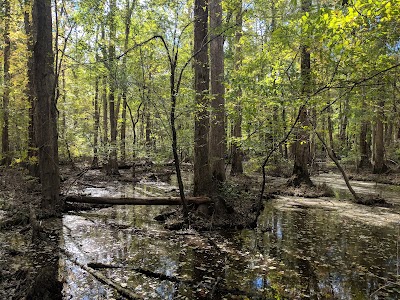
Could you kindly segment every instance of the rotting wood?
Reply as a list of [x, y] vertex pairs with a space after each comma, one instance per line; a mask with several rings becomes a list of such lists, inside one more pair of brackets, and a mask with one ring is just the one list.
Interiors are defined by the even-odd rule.
[[[83, 203], [101, 204], [122, 205], [181, 205], [182, 203], [180, 197], [128, 197], [124, 198], [102, 197], [97, 197], [82, 195], [65, 195], [64, 200], [68, 202]], [[214, 201], [208, 197], [186, 197], [188, 203], [197, 204], [204, 204], [211, 203]]]

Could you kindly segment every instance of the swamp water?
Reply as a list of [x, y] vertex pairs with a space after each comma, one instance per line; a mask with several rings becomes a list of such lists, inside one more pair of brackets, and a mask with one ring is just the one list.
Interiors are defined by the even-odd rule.
[[[63, 242], [61, 246], [70, 257], [64, 259], [61, 265], [64, 282], [64, 299], [124, 299], [116, 291], [100, 282], [73, 262], [73, 259], [84, 265], [91, 263], [101, 263], [114, 268], [97, 270], [113, 281], [144, 299], [400, 299], [398, 246], [399, 236], [399, 223], [393, 222], [375, 224], [361, 221], [342, 214], [339, 210], [318, 206], [304, 208], [296, 205], [286, 206], [282, 204], [292, 201], [302, 202], [298, 197], [286, 197], [268, 203], [255, 230], [198, 232], [190, 231], [167, 231], [153, 219], [162, 210], [161, 206], [117, 206], [64, 216]], [[164, 183], [144, 182], [120, 191], [131, 194], [162, 195], [174, 187]], [[107, 192], [103, 190], [96, 191], [92, 189], [92, 195]], [[164, 278], [155, 278], [155, 274], [163, 274]], [[149, 271], [145, 276], [143, 270]]]

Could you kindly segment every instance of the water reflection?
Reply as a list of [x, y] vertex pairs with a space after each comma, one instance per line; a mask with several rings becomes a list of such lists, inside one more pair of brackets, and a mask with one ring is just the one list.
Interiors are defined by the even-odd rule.
[[[82, 264], [94, 262], [110, 265], [118, 268], [97, 270], [112, 280], [142, 296], [146, 299], [355, 299], [398, 299], [400, 295], [398, 280], [398, 258], [397, 254], [398, 228], [368, 225], [342, 216], [336, 212], [322, 209], [299, 209], [291, 210], [277, 209], [270, 202], [260, 218], [258, 228], [253, 230], [196, 233], [191, 231], [185, 232], [166, 231], [152, 219], [162, 208], [153, 206], [117, 206], [64, 217], [64, 249]], [[65, 277], [64, 299], [122, 299], [114, 290], [101, 283], [67, 259], [64, 263]], [[180, 282], [166, 280], [143, 274], [142, 269], [175, 278]], [[152, 185], [148, 191], [152, 193], [162, 193], [174, 187], [165, 184], [157, 191], [157, 185]]]

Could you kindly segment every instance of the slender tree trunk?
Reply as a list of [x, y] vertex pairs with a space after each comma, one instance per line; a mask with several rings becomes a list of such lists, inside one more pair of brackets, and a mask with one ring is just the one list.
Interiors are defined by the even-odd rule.
[[334, 144], [333, 133], [333, 129], [332, 114], [332, 108], [330, 105], [328, 109], [327, 123], [328, 127], [328, 131], [329, 145], [332, 150], [333, 153], [335, 153], [334, 148], [335, 150]]
[[208, 110], [209, 102], [209, 85], [208, 46], [207, 42], [208, 38], [208, 6], [206, 0], [195, 0], [194, 11], [194, 53], [197, 53], [194, 59], [194, 74], [195, 80], [194, 84], [196, 93], [195, 100], [197, 110], [195, 116], [194, 149], [194, 195], [196, 196], [208, 194], [210, 189], [211, 177], [209, 162], [209, 146], [208, 142], [209, 122], [209, 114]]
[[[151, 117], [149, 109], [149, 105], [146, 105], [145, 110], [145, 124], [146, 122], [145, 129], [145, 143], [147, 147], [149, 147], [153, 145], [151, 137], [151, 123]], [[149, 95], [147, 98], [147, 103], [149, 100]]]
[[25, 32], [27, 36], [27, 49], [28, 53], [27, 64], [27, 72], [28, 80], [26, 90], [27, 98], [30, 106], [28, 112], [29, 119], [28, 126], [28, 169], [31, 176], [39, 177], [39, 172], [37, 160], [38, 154], [35, 137], [34, 124], [35, 100], [35, 92], [34, 65], [34, 56], [33, 52], [34, 48], [34, 38], [35, 34], [33, 31], [34, 29], [31, 18], [31, 13], [30, 9], [32, 6], [32, 2], [29, 0], [24, 0], [24, 24]]
[[[300, 107], [300, 115], [299, 119], [300, 127], [297, 128], [296, 139], [294, 147], [294, 164], [292, 177], [289, 182], [290, 185], [299, 186], [303, 183], [309, 185], [313, 185], [312, 181], [311, 181], [308, 169], [308, 163], [310, 160], [310, 137], [308, 132], [304, 129], [310, 126], [307, 116], [307, 109], [304, 105]], [[308, 98], [310, 94], [311, 76], [311, 63], [309, 49], [307, 45], [301, 45], [301, 67], [302, 95], [306, 98]], [[302, 13], [309, 12], [311, 5], [311, 0], [303, 0], [301, 5]]]
[[10, 0], [5, 0], [3, 6], [4, 4], [4, 19], [5, 25], [3, 35], [4, 40], [3, 61], [4, 78], [3, 83], [4, 83], [3, 92], [3, 113], [2, 136], [2, 155], [1, 164], [6, 165], [10, 165], [11, 161], [9, 142], [9, 109], [10, 87], [11, 82], [10, 71], [10, 55], [11, 51], [10, 32], [10, 24], [11, 20], [10, 7]]
[[109, 57], [109, 61], [108, 61], [110, 77], [109, 84], [109, 101], [110, 135], [110, 153], [107, 170], [108, 175], [119, 175], [118, 167], [117, 154], [117, 124], [115, 108], [116, 108], [115, 102], [116, 86], [116, 69], [115, 54], [116, 32], [116, 22], [115, 18], [116, 8], [116, 0], [110, 0], [110, 10], [109, 14], [110, 18], [110, 30], [109, 51], [108, 53]]
[[[126, 113], [127, 105], [127, 94], [128, 90], [127, 77], [127, 59], [126, 54], [122, 60], [122, 67], [124, 74], [122, 93], [122, 116], [121, 114], [122, 119], [120, 137], [120, 149], [121, 161], [124, 163], [126, 159], [126, 121], [127, 111]], [[128, 50], [130, 33], [131, 19], [132, 14], [134, 5], [127, 1], [126, 4], [125, 32], [124, 47], [125, 52]]]
[[[232, 158], [231, 173], [232, 175], [241, 174], [243, 173], [243, 150], [242, 152], [240, 141], [242, 137], [242, 112], [241, 103], [242, 91], [240, 83], [238, 83], [237, 90], [235, 94], [236, 98], [235, 109], [235, 116], [233, 122], [232, 137], [234, 141], [231, 146], [231, 154]], [[242, 1], [239, 1], [238, 10], [236, 17], [235, 49], [235, 59], [234, 57], [235, 65], [235, 71], [239, 71], [242, 63], [242, 57], [240, 41], [243, 35], [242, 30]]]
[[99, 161], [99, 152], [98, 154], [99, 143], [98, 139], [99, 139], [100, 116], [99, 101], [99, 88], [100, 76], [96, 75], [95, 84], [95, 93], [93, 107], [94, 105], [94, 126], [93, 147], [93, 154], [92, 167], [98, 167]]
[[348, 116], [349, 104], [349, 98], [346, 98], [343, 106], [341, 110], [341, 116], [340, 121], [341, 119], [339, 134], [340, 145], [340, 150], [344, 151], [347, 147], [348, 142], [347, 137]]
[[[286, 115], [286, 110], [283, 104], [282, 106], [282, 116], [283, 128], [284, 132], [288, 131], [287, 130]], [[287, 160], [289, 158], [289, 154], [287, 142], [285, 142], [284, 145], [284, 158]]]
[[373, 172], [378, 174], [382, 174], [388, 170], [388, 168], [385, 163], [385, 158], [384, 135], [384, 127], [383, 123], [384, 111], [384, 103], [385, 102], [381, 101], [378, 106], [378, 109], [376, 121], [376, 129], [374, 143], [375, 141], [375, 148], [374, 165]]
[[102, 94], [102, 108], [103, 112], [102, 127], [103, 127], [102, 144], [104, 153], [104, 157], [107, 161], [108, 159], [109, 154], [108, 135], [108, 107], [107, 86], [107, 76], [103, 75], [102, 85], [103, 89]]
[[[62, 125], [60, 131], [61, 137], [65, 144], [67, 154], [69, 162], [73, 168], [74, 166], [75, 168], [71, 153], [70, 148], [69, 142], [67, 134], [67, 130], [66, 111], [66, 83], [65, 72], [64, 68], [61, 72], [62, 81], [62, 85], [63, 89], [62, 98], [64, 109], [62, 113]], [[58, 86], [57, 84], [57, 88], [59, 88]]]
[[34, 52], [35, 87], [37, 103], [35, 107], [35, 128], [36, 140], [39, 150], [39, 164], [40, 178], [42, 189], [42, 200], [41, 205], [42, 213], [52, 215], [60, 212], [63, 208], [63, 201], [59, 198], [60, 189], [59, 168], [58, 164], [57, 127], [57, 113], [55, 99], [54, 82], [55, 78], [53, 65], [54, 59], [52, 45], [52, 25], [51, 0], [35, 0], [32, 13], [36, 36]]
[[222, 35], [217, 36], [218, 32], [222, 30], [222, 11], [221, 0], [210, 0], [210, 21], [211, 41], [210, 45], [211, 83], [211, 89], [212, 99], [211, 104], [212, 112], [210, 126], [210, 156], [212, 177], [219, 181], [225, 181], [225, 156], [226, 152], [225, 113], [225, 98], [224, 100], [225, 89], [223, 84], [224, 76], [224, 54], [223, 45], [224, 39]]
[[358, 168], [363, 169], [368, 169], [372, 167], [371, 161], [370, 158], [370, 146], [368, 142], [367, 136], [368, 132], [369, 122], [365, 120], [364, 119], [361, 123], [360, 134], [360, 139], [359, 143], [360, 149], [360, 161], [358, 167]]

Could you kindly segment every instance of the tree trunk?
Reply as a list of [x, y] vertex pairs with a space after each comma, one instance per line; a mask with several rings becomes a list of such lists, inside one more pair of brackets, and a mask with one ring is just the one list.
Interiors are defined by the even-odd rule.
[[374, 173], [379, 174], [385, 173], [388, 169], [388, 168], [385, 163], [385, 158], [384, 135], [384, 128], [383, 124], [384, 110], [384, 103], [383, 101], [379, 103], [378, 108], [376, 122], [375, 140], [374, 138], [375, 145], [374, 166], [373, 171]]
[[9, 142], [9, 109], [10, 87], [11, 83], [10, 70], [10, 55], [11, 51], [10, 32], [11, 13], [10, 12], [10, 0], [5, 0], [3, 4], [4, 6], [4, 19], [5, 25], [3, 33], [4, 40], [3, 61], [4, 66], [3, 85], [4, 83], [3, 92], [3, 113], [2, 136], [2, 155], [1, 164], [6, 165], [10, 165], [11, 161]]
[[25, 0], [24, 22], [25, 32], [27, 36], [27, 49], [28, 53], [27, 64], [27, 70], [28, 80], [26, 90], [27, 98], [30, 106], [28, 112], [29, 117], [28, 130], [28, 169], [31, 176], [39, 177], [39, 172], [37, 160], [38, 154], [36, 143], [34, 125], [35, 99], [34, 60], [34, 56], [33, 52], [34, 48], [34, 36], [36, 35], [33, 30], [35, 29], [33, 26], [31, 19], [31, 13], [28, 8], [33, 6], [30, 0]]
[[[311, 181], [308, 169], [308, 163], [310, 159], [310, 149], [309, 134], [305, 128], [310, 126], [307, 116], [307, 109], [304, 105], [300, 107], [299, 125], [301, 125], [297, 128], [296, 141], [294, 145], [294, 164], [292, 177], [288, 183], [294, 186], [299, 186], [302, 184], [313, 185], [312, 181]], [[302, 87], [301, 94], [308, 99], [311, 88], [311, 65], [309, 49], [307, 45], [301, 45], [301, 77]], [[309, 12], [311, 5], [311, 0], [303, 0], [301, 5], [302, 13]]]
[[343, 151], [348, 148], [347, 147], [348, 142], [347, 137], [348, 115], [349, 105], [349, 104], [349, 98], [346, 98], [343, 106], [341, 109], [341, 116], [340, 121], [341, 119], [339, 135], [340, 145], [340, 150]]
[[208, 194], [210, 188], [211, 178], [209, 162], [209, 147], [208, 143], [209, 121], [209, 114], [208, 110], [209, 102], [209, 77], [208, 54], [208, 6], [206, 0], [195, 0], [194, 11], [194, 53], [198, 53], [194, 58], [194, 83], [196, 95], [195, 100], [196, 106], [194, 140], [194, 195], [196, 196]]
[[[286, 111], [285, 107], [282, 103], [282, 119], [284, 132], [286, 133], [287, 130]], [[286, 141], [284, 144], [284, 158], [287, 160], [289, 157], [288, 144]]]
[[221, 0], [210, 0], [210, 21], [211, 41], [210, 45], [211, 83], [211, 91], [212, 97], [211, 106], [212, 110], [210, 128], [210, 161], [212, 177], [219, 181], [225, 181], [225, 157], [226, 151], [225, 128], [225, 101], [224, 97], [225, 91], [223, 83], [224, 77], [224, 55], [223, 44], [224, 40], [222, 35], [217, 36], [218, 32], [222, 30], [222, 11]]
[[[122, 59], [122, 68], [124, 75], [122, 86], [122, 119], [120, 137], [120, 154], [122, 163], [124, 163], [126, 159], [126, 121], [127, 111], [126, 113], [127, 105], [127, 94], [128, 90], [127, 77], [127, 56], [125, 55]], [[128, 51], [130, 31], [131, 22], [131, 18], [134, 5], [127, 1], [126, 4], [125, 32], [124, 47], [124, 52]]]
[[102, 136], [103, 156], [105, 158], [108, 160], [109, 153], [108, 155], [109, 148], [108, 141], [108, 107], [107, 86], [107, 76], [103, 75], [102, 85], [103, 89], [102, 94], [102, 107], [103, 113], [102, 126], [103, 132]]
[[[107, 75], [103, 75], [102, 80], [102, 113], [103, 117], [102, 122], [102, 140], [103, 164], [108, 170], [107, 164], [104, 164], [104, 161], [108, 161], [109, 157], [109, 151], [108, 128], [108, 105], [107, 82]], [[102, 61], [106, 61], [107, 57], [107, 53], [106, 48], [104, 44], [101, 45], [102, 51]], [[101, 41], [105, 42], [105, 25], [101, 23]]]
[[98, 155], [99, 141], [98, 142], [99, 134], [100, 121], [99, 100], [99, 88], [100, 76], [96, 75], [95, 84], [95, 94], [93, 106], [94, 106], [94, 126], [93, 147], [93, 154], [92, 167], [98, 167], [99, 159]]
[[372, 167], [372, 166], [370, 158], [370, 146], [368, 142], [367, 138], [369, 123], [369, 122], [364, 120], [361, 122], [360, 135], [360, 139], [359, 143], [360, 149], [360, 161], [358, 165], [358, 168], [363, 169], [368, 169]]
[[36, 36], [34, 55], [35, 89], [37, 102], [35, 108], [35, 128], [36, 140], [39, 150], [39, 166], [40, 178], [42, 189], [42, 200], [41, 205], [42, 213], [52, 215], [56, 214], [63, 210], [63, 202], [59, 198], [60, 185], [58, 159], [57, 132], [57, 112], [55, 100], [54, 82], [55, 78], [53, 65], [54, 61], [52, 46], [52, 25], [51, 0], [35, 0], [32, 13]]
[[[235, 116], [233, 120], [232, 137], [234, 140], [231, 146], [231, 154], [232, 158], [231, 173], [232, 175], [241, 174], [243, 173], [243, 153], [240, 141], [242, 137], [242, 112], [241, 103], [242, 91], [240, 83], [238, 83], [237, 90], [235, 94], [236, 98], [235, 109]], [[238, 73], [242, 63], [242, 57], [240, 41], [243, 34], [242, 31], [242, 1], [239, 1], [239, 5], [238, 10], [236, 17], [235, 49], [234, 68]]]
[[110, 0], [110, 10], [109, 14], [110, 20], [110, 30], [109, 51], [108, 53], [109, 57], [109, 61], [108, 61], [110, 77], [109, 84], [109, 101], [110, 135], [110, 153], [108, 161], [107, 174], [110, 175], [119, 175], [118, 167], [117, 154], [117, 122], [115, 110], [116, 78], [116, 67], [115, 54], [116, 32], [116, 21], [115, 17], [116, 7], [116, 0]]
[[330, 105], [328, 109], [327, 123], [328, 127], [328, 131], [329, 145], [332, 150], [333, 153], [335, 153], [334, 149], [335, 149], [334, 145], [333, 132], [333, 124], [331, 114], [332, 116], [332, 108]]

